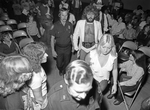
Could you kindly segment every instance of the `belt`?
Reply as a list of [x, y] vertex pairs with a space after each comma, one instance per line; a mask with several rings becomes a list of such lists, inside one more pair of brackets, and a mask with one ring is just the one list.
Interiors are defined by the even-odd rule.
[[95, 42], [82, 42], [83, 47], [88, 48], [90, 48], [95, 45]]

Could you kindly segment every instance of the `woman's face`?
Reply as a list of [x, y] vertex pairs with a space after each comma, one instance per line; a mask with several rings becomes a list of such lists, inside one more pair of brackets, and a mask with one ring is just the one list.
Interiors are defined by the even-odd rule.
[[150, 30], [150, 26], [145, 27], [145, 30], [143, 31], [148, 32]]
[[105, 55], [109, 54], [112, 48], [111, 44], [109, 43], [104, 44], [106, 45], [100, 46], [100, 48], [101, 54]]
[[129, 29], [131, 29], [133, 27], [132, 24], [128, 24], [127, 27]]
[[33, 17], [31, 15], [29, 18], [29, 21], [33, 21]]
[[123, 17], [119, 17], [118, 20], [119, 23], [121, 23], [123, 19], [121, 18]]
[[47, 53], [43, 53], [45, 54], [43, 55], [41, 63], [43, 63], [47, 62], [48, 53], [47, 55]]
[[4, 41], [10, 41], [10, 36], [6, 35], [4, 37]]

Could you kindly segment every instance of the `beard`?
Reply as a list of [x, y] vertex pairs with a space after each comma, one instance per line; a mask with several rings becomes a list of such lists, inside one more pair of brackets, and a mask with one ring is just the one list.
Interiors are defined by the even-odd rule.
[[92, 23], [94, 20], [94, 18], [86, 18], [86, 21], [90, 23]]

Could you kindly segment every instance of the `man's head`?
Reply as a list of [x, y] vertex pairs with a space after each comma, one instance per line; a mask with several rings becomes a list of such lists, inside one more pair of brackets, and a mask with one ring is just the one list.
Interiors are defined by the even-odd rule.
[[68, 18], [68, 16], [69, 10], [65, 8], [61, 8], [59, 11], [59, 15], [61, 23], [62, 22], [66, 22]]
[[46, 5], [47, 3], [48, 5], [48, 0], [41, 0], [42, 4]]
[[92, 71], [88, 64], [85, 62], [81, 60], [76, 60], [72, 62], [66, 67], [66, 74], [64, 75], [64, 79], [67, 85], [69, 94], [73, 97], [78, 101], [82, 100], [83, 98], [84, 100], [87, 94], [91, 89], [92, 88], [93, 76]]
[[92, 5], [88, 5], [87, 8], [86, 6], [83, 12], [82, 19], [86, 19], [88, 23], [89, 22], [93, 22], [94, 21], [97, 16], [98, 18], [98, 11], [96, 7], [97, 6]]

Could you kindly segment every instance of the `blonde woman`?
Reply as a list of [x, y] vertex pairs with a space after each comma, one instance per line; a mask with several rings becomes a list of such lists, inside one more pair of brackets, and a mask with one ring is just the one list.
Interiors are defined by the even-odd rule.
[[27, 58], [23, 56], [18, 55], [14, 56], [10, 56], [3, 58], [0, 64], [0, 97], [0, 110], [24, 110], [24, 104], [22, 98], [23, 93], [20, 89], [26, 82], [27, 81], [32, 78], [32, 70], [31, 65]]
[[117, 90], [117, 78], [118, 74], [117, 65], [117, 55], [115, 46], [113, 36], [109, 34], [106, 34], [102, 36], [99, 43], [98, 44], [97, 48], [93, 50], [86, 56], [85, 61], [89, 64], [93, 71], [93, 75], [95, 80], [97, 81], [100, 88], [101, 92], [103, 92], [107, 86], [109, 82], [109, 79], [111, 71], [112, 71], [113, 79], [113, 85], [112, 87], [111, 94], [115, 94]]

